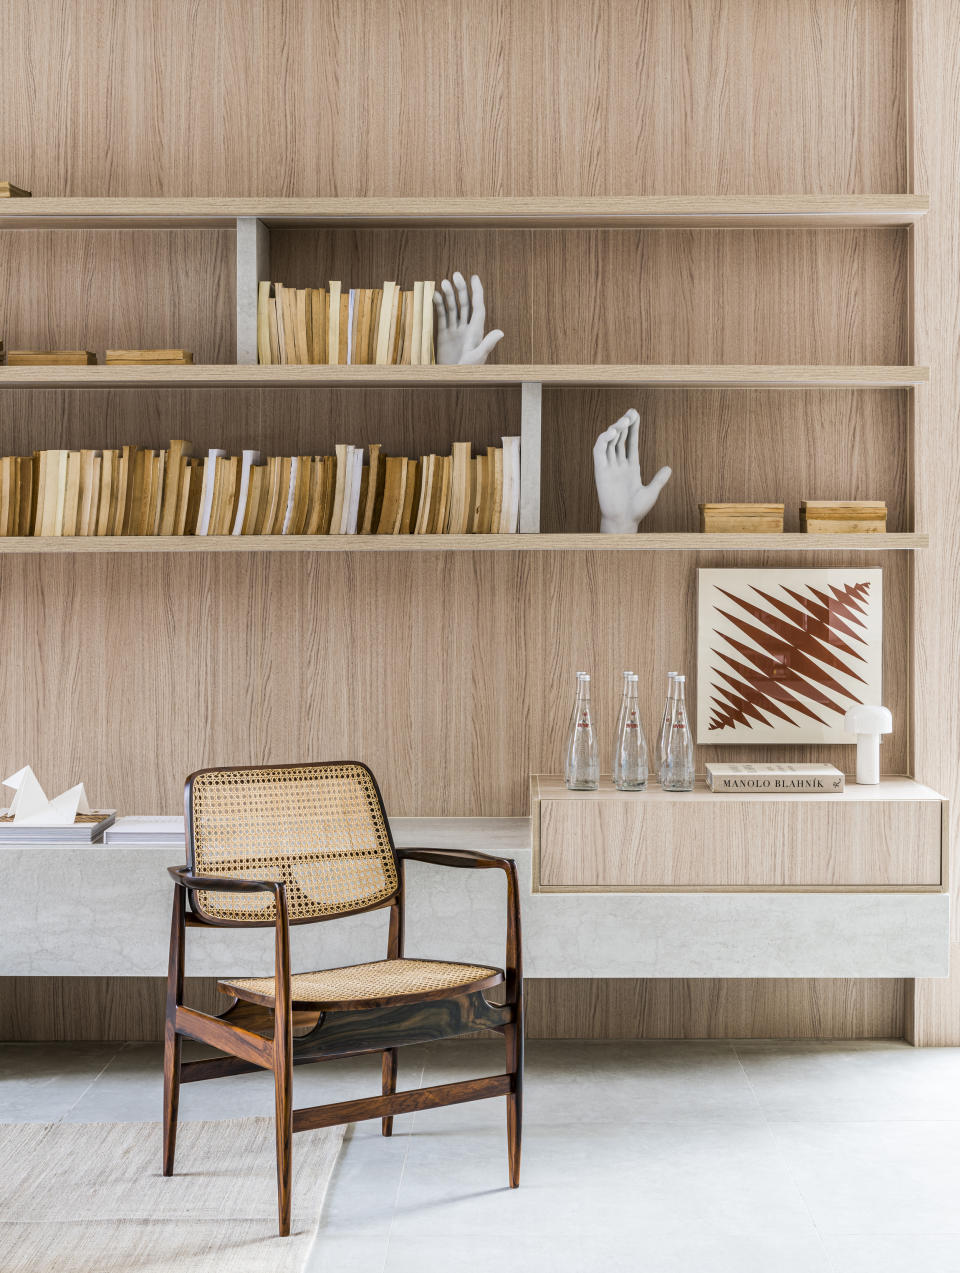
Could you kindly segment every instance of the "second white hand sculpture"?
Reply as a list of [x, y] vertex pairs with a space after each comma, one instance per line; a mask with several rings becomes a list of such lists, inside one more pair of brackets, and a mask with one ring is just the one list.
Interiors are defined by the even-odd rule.
[[504, 334], [498, 328], [484, 335], [486, 317], [483, 288], [478, 276], [473, 273], [469, 292], [463, 275], [458, 271], [453, 274], [453, 283], [444, 278], [439, 289], [434, 292], [434, 305], [436, 313], [436, 364], [459, 365], [482, 365]]
[[640, 522], [651, 510], [672, 472], [671, 467], [663, 466], [647, 485], [643, 484], [639, 461], [639, 413], [631, 407], [622, 417], [599, 436], [593, 450], [595, 478], [601, 513], [601, 533], [636, 534]]

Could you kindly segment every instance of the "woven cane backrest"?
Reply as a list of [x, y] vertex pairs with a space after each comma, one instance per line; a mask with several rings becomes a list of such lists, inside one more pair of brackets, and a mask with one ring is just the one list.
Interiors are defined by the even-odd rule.
[[[389, 899], [398, 889], [397, 867], [382, 802], [373, 776], [365, 766], [354, 761], [303, 765], [207, 770], [196, 773], [188, 783], [188, 866], [197, 875], [271, 880], [285, 883], [290, 921], [317, 919], [367, 908]], [[268, 892], [236, 893], [199, 891], [194, 896], [194, 908], [207, 919], [237, 922], [273, 922], [274, 900]]]

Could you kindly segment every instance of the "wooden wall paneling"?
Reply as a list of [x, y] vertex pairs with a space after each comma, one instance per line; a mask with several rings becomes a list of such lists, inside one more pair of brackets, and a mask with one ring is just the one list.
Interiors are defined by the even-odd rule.
[[[642, 717], [650, 741], [661, 716], [668, 668], [686, 672], [688, 703], [696, 703], [696, 567], [825, 567], [837, 562], [817, 553], [805, 560], [784, 554], [670, 554], [604, 555], [584, 553], [561, 559], [558, 555], [534, 555], [535, 587], [528, 599], [535, 655], [528, 673], [529, 700], [536, 717], [529, 757], [532, 772], [559, 773], [577, 669], [593, 673], [593, 706], [602, 739], [612, 736], [624, 667], [637, 671]], [[883, 694], [897, 720], [906, 720], [909, 646], [906, 555], [851, 554], [845, 563], [884, 566]], [[790, 748], [793, 760], [831, 763], [849, 773], [854, 763], [852, 747], [805, 744]], [[894, 774], [907, 772], [907, 732], [900, 726], [885, 740], [880, 759], [885, 772]], [[701, 773], [706, 762], [731, 760], [730, 746], [696, 747], [696, 766]], [[783, 747], [750, 747], [751, 760], [784, 760]], [[609, 763], [601, 752], [601, 771]], [[595, 615], [603, 615], [603, 624], [595, 623]]]
[[376, 286], [391, 278], [410, 288], [415, 279], [449, 277], [455, 269], [479, 274], [484, 284], [489, 325], [506, 332], [490, 359], [502, 363], [684, 363], [899, 364], [906, 361], [905, 309], [907, 229], [661, 229], [320, 229], [275, 227], [271, 232], [272, 278], [293, 286], [318, 286], [333, 278], [348, 286]]
[[642, 532], [698, 531], [700, 502], [782, 502], [785, 506], [785, 531], [799, 531], [799, 506], [802, 499], [883, 499], [888, 505], [888, 531], [913, 530], [908, 390], [743, 390], [661, 389], [640, 386], [605, 389], [547, 386], [544, 391], [542, 528], [545, 532], [598, 531], [599, 513], [590, 454], [596, 437], [633, 405], [641, 414], [640, 455], [643, 474], [648, 480], [663, 464], [670, 464], [674, 474], [640, 528]]
[[905, 190], [904, 0], [792, 0], [717, 0], [691, 7], [624, 0], [491, 0], [481, 6], [439, 5], [429, 0], [271, 0], [270, 4], [209, 0], [200, 12], [190, 0], [156, 0], [148, 6], [120, 0], [9, 0], [0, 13], [0, 39], [10, 71], [0, 86], [0, 118], [23, 121], [4, 142], [9, 177], [40, 195], [501, 194], [896, 192]]
[[890, 979], [772, 979], [703, 979], [603, 980], [557, 979], [528, 982], [527, 1025], [531, 1037], [569, 1038], [672, 1039], [773, 1038], [854, 1039], [902, 1037], [904, 982]]
[[[904, 1010], [904, 983], [898, 980], [734, 979], [729, 980], [525, 979], [528, 1038], [635, 1039], [737, 1039], [748, 1038], [851, 1039], [900, 1037]], [[81, 1040], [158, 1041], [162, 1040], [165, 978], [24, 977], [0, 979], [0, 1041]], [[201, 1011], [221, 1010], [226, 1003], [213, 978], [185, 978], [185, 1002]]]
[[[184, 776], [203, 765], [352, 757], [367, 760], [382, 779], [391, 812], [399, 816], [513, 816], [526, 812], [527, 773], [558, 771], [576, 670], [593, 672], [595, 709], [603, 738], [612, 729], [622, 666], [637, 669], [644, 719], [651, 735], [660, 716], [665, 668], [686, 669], [695, 702], [695, 571], [697, 565], [825, 565], [834, 558], [690, 554], [415, 554], [398, 563], [388, 557], [265, 555], [6, 558], [0, 565], [5, 641], [14, 654], [1, 668], [3, 699], [16, 707], [15, 725], [3, 733], [0, 757], [10, 773], [29, 759], [46, 785], [64, 787], [81, 774], [94, 801], [127, 812], [178, 813]], [[884, 696], [897, 722], [906, 720], [907, 593], [905, 555], [855, 554], [863, 564], [885, 566]], [[808, 744], [793, 749], [796, 758], [852, 766], [851, 748]], [[907, 736], [899, 725], [880, 753], [885, 773], [905, 772]], [[63, 703], [69, 712], [70, 730], [51, 730], [44, 703]], [[696, 762], [729, 758], [728, 749], [701, 747]], [[782, 759], [782, 750], [756, 748], [752, 759]]]
[[0, 231], [0, 331], [7, 349], [87, 349], [96, 352], [102, 364], [105, 348], [183, 348], [191, 350], [197, 363], [235, 362], [235, 234], [234, 230]]
[[960, 488], [956, 424], [960, 411], [960, 363], [955, 336], [960, 299], [960, 248], [955, 231], [960, 210], [960, 48], [955, 37], [960, 21], [960, 5], [954, 0], [921, 3], [911, 0], [909, 14], [914, 54], [912, 104], [914, 115], [912, 164], [916, 189], [931, 196], [930, 222], [914, 238], [916, 281], [915, 334], [917, 350], [931, 362], [932, 382], [916, 398], [916, 523], [935, 533], [931, 552], [915, 569], [913, 648], [915, 675], [915, 765], [918, 778], [936, 785], [950, 799], [951, 971], [949, 978], [915, 982], [907, 1027], [917, 1045], [960, 1045], [960, 771], [960, 695], [958, 691], [956, 615], [960, 606], [960, 537], [955, 510]]

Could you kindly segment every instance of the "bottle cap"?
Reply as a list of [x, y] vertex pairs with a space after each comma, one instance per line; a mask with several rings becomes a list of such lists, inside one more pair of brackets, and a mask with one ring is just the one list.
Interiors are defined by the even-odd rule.
[[626, 679], [631, 682], [638, 682], [638, 675], [634, 673], [625, 673]]
[[590, 680], [590, 674], [585, 672], [576, 672], [577, 679], [586, 680]]
[[685, 682], [686, 676], [683, 674], [676, 673], [674, 675], [674, 679], [679, 682]]
[[635, 675], [633, 672], [628, 671], [624, 671], [624, 673], [623, 674], [625, 678], [628, 677]]

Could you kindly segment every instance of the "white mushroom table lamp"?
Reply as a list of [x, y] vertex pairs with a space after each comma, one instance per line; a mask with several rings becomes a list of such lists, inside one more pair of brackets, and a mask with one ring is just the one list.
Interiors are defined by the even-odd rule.
[[847, 731], [857, 736], [856, 770], [856, 783], [860, 785], [878, 785], [880, 780], [879, 748], [882, 734], [889, 734], [893, 727], [891, 711], [884, 706], [861, 705], [848, 710], [845, 716], [844, 726]]
[[648, 484], [643, 483], [639, 459], [639, 413], [631, 407], [625, 414], [598, 437], [593, 450], [595, 480], [601, 514], [600, 532], [610, 534], [632, 534], [637, 532], [640, 521], [650, 512], [672, 472], [668, 466], [661, 467]]

